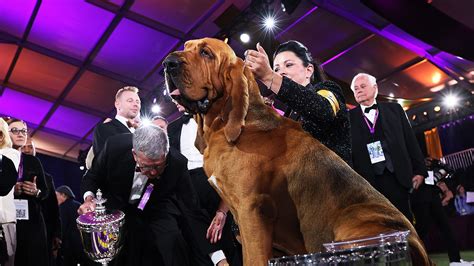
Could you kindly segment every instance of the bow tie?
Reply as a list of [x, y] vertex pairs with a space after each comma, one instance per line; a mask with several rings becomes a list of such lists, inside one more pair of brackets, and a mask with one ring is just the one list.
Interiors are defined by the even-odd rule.
[[132, 124], [128, 119], [126, 123], [129, 128], [134, 128], [133, 124]]
[[377, 110], [378, 108], [377, 104], [373, 104], [372, 106], [365, 108], [364, 112], [367, 113], [371, 112], [369, 111], [373, 109], [373, 110]]
[[193, 119], [193, 115], [188, 113], [184, 113], [182, 116], [182, 118], [181, 118], [183, 122], [183, 124], [188, 124], [188, 122], [189, 122], [192, 117]]

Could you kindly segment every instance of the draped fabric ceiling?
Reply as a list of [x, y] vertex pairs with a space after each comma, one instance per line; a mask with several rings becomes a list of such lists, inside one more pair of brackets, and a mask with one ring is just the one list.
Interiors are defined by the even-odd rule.
[[[259, 40], [272, 40], [263, 43], [269, 53], [279, 43], [292, 39], [304, 42], [321, 62], [329, 76], [342, 85], [350, 103], [354, 103], [349, 86], [352, 78], [358, 72], [369, 72], [378, 79], [381, 98], [399, 100], [407, 109], [421, 102], [429, 101], [450, 85], [457, 84], [462, 89], [472, 90], [474, 79], [474, 64], [470, 54], [452, 54], [449, 46], [435, 48], [436, 41], [424, 39], [386, 19], [373, 7], [378, 1], [326, 0], [301, 1], [291, 16], [281, 11], [280, 1], [259, 0], [91, 0], [1, 0], [0, 8], [0, 114], [25, 120], [40, 152], [75, 161], [79, 151], [91, 146], [93, 128], [106, 118], [114, 116], [114, 96], [118, 88], [127, 85], [140, 87], [144, 113], [154, 100], [163, 107], [162, 116], [176, 115], [176, 109], [163, 93], [162, 59], [170, 52], [181, 48], [186, 40], [203, 37], [230, 36], [230, 44], [240, 56]], [[451, 1], [421, 1], [468, 30], [474, 30], [474, 23], [471, 12], [474, 8], [474, 2], [467, 0]], [[253, 10], [254, 14], [275, 11], [279, 20], [277, 30], [271, 34], [256, 30], [260, 16], [256, 15], [246, 24], [237, 28], [239, 18], [231, 17], [261, 3], [269, 7], [264, 10]], [[245, 46], [239, 40], [239, 33], [246, 30], [251, 34], [251, 42]]]

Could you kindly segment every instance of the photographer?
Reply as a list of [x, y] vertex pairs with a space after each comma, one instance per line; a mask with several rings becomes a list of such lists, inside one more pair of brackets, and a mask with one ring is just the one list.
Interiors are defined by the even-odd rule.
[[[443, 181], [445, 180], [449, 173], [449, 169], [447, 166], [443, 165], [437, 160], [430, 158], [426, 158], [425, 163], [428, 169], [429, 176], [419, 188], [420, 189], [414, 191], [411, 198], [412, 209], [415, 219], [415, 228], [421, 239], [425, 240], [431, 225], [431, 222], [434, 221], [441, 233], [445, 244], [448, 250], [448, 254], [450, 262], [460, 262], [460, 254], [457, 242], [455, 238], [446, 213], [443, 208], [440, 196], [440, 189], [436, 184], [444, 183], [440, 186], [446, 186]], [[442, 194], [447, 195], [449, 193], [444, 193]], [[442, 197], [446, 200], [446, 196]]]

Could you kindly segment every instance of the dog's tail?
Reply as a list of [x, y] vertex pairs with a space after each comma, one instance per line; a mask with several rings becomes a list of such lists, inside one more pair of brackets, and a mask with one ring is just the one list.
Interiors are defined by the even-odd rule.
[[414, 266], [425, 266], [436, 265], [430, 260], [421, 240], [415, 232], [412, 232], [409, 237], [408, 240], [408, 244], [410, 248], [410, 255]]

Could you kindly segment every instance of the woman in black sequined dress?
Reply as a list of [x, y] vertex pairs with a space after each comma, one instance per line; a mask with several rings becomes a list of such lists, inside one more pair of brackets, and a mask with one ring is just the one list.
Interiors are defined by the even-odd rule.
[[246, 55], [246, 64], [252, 71], [257, 79], [263, 83], [276, 94], [276, 98], [288, 106], [286, 114], [302, 122], [302, 128], [337, 154], [350, 165], [351, 161], [351, 141], [349, 117], [342, 90], [338, 84], [328, 80], [320, 65], [315, 62], [307, 48], [302, 44], [296, 41], [289, 41], [280, 45], [274, 54], [273, 70], [270, 65], [268, 56], [263, 48], [257, 43], [257, 50], [247, 50]]

